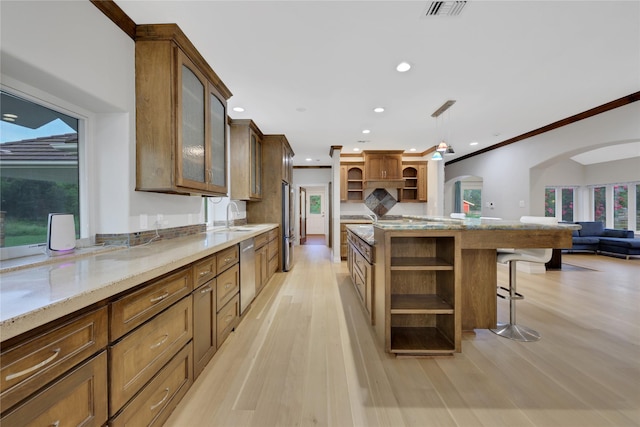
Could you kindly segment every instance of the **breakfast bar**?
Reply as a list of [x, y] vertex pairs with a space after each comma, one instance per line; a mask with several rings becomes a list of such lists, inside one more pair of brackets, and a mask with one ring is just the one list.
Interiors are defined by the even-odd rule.
[[405, 216], [401, 219], [389, 221], [381, 220], [372, 225], [348, 226], [348, 231], [374, 248], [374, 278], [370, 297], [373, 323], [376, 333], [388, 352], [399, 354], [447, 354], [460, 351], [461, 331], [495, 328], [497, 321], [496, 287], [497, 283], [497, 248], [571, 248], [572, 225], [545, 225], [502, 220], [460, 219], [419, 216]]

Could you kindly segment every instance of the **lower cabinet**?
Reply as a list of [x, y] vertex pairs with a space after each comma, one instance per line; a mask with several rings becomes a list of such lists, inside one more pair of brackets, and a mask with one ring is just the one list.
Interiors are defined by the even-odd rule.
[[192, 346], [190, 342], [178, 352], [159, 372], [139, 394], [134, 397], [118, 415], [111, 422], [111, 427], [140, 426], [159, 426], [163, 424], [187, 391], [192, 383]]
[[197, 378], [217, 350], [217, 328], [216, 297], [216, 280], [214, 279], [193, 290], [193, 363], [194, 379]]
[[192, 339], [192, 297], [188, 296], [157, 316], [151, 321], [143, 325], [110, 347], [109, 357], [110, 367], [110, 416], [115, 415], [125, 403], [137, 393], [180, 349]]
[[102, 352], [75, 368], [34, 395], [24, 403], [19, 405], [0, 419], [0, 425], [7, 426], [56, 426], [60, 425], [79, 426], [102, 426], [108, 419], [107, 402], [107, 361], [106, 350]]
[[372, 257], [372, 253], [373, 249], [365, 242], [353, 233], [347, 230], [347, 263], [350, 275], [357, 293], [369, 318], [371, 324], [375, 325], [375, 317], [373, 307], [373, 293], [374, 279]]
[[278, 257], [279, 253], [278, 240], [278, 229], [277, 228], [257, 236], [254, 241], [256, 249], [255, 253], [256, 273], [256, 295], [266, 285], [278, 268]]
[[[2, 342], [0, 354], [0, 425], [13, 426], [123, 426], [162, 425], [213, 356], [240, 321], [239, 276], [239, 247], [235, 245], [101, 302], [78, 313], [53, 322], [25, 335]], [[278, 229], [265, 233], [263, 249], [263, 287], [275, 270], [271, 270], [271, 263], [278, 264]]]

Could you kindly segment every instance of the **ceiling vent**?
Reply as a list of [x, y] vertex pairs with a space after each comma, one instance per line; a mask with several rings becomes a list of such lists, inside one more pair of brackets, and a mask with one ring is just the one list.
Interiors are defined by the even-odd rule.
[[433, 1], [429, 6], [426, 12], [425, 16], [456, 16], [460, 14], [464, 8], [468, 1]]

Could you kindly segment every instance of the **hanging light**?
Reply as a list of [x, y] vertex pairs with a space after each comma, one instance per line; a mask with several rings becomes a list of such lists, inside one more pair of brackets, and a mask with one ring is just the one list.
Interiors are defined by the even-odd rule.
[[446, 150], [444, 154], [447, 155], [451, 155], [455, 154], [455, 152], [452, 146], [450, 145], [449, 145]]
[[443, 160], [442, 154], [438, 151], [434, 151], [434, 152], [432, 156], [431, 160], [435, 161], [439, 161]]
[[448, 150], [448, 146], [446, 142], [443, 139], [439, 144], [436, 149], [436, 151], [441, 152], [445, 152]]

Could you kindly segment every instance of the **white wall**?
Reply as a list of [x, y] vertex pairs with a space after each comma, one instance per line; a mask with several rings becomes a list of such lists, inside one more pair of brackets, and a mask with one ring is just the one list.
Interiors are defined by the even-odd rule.
[[[606, 178], [608, 182], [640, 181], [640, 167], [633, 167], [640, 163], [639, 158], [597, 166], [583, 167], [568, 159], [572, 156], [597, 148], [640, 140], [640, 102], [636, 102], [531, 138], [455, 163], [445, 166], [445, 175], [447, 183], [459, 177], [473, 175], [483, 179], [483, 201], [494, 201], [495, 209], [489, 209], [483, 206], [483, 215], [501, 217], [507, 219], [516, 219], [523, 215], [544, 215], [544, 189], [546, 185], [574, 184], [579, 185], [587, 185], [598, 182], [593, 180]], [[524, 201], [524, 207], [520, 207], [520, 201]]]
[[55, 105], [87, 120], [85, 148], [82, 158], [87, 177], [80, 184], [84, 195], [82, 237], [92, 236], [98, 233], [127, 233], [141, 230], [140, 215], [148, 215], [148, 228], [152, 228], [159, 213], [163, 217], [161, 228], [174, 227], [204, 222], [201, 198], [150, 193], [135, 192], [135, 83], [134, 42], [89, 1], [51, 1], [37, 2], [1, 1], [0, 5], [1, 25], [1, 71], [3, 87], [31, 99], [35, 98]]

